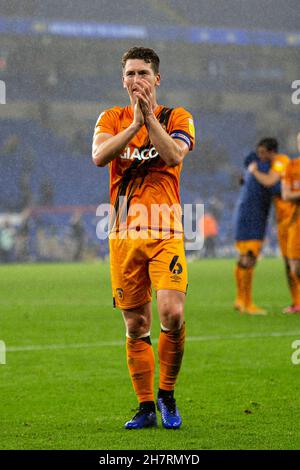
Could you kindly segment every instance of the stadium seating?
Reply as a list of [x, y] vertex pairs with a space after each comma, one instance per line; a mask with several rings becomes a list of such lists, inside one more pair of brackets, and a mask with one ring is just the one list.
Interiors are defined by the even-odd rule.
[[[34, 120], [11, 120], [7, 119], [0, 122], [0, 177], [1, 193], [0, 210], [19, 211], [24, 208], [22, 204], [26, 198], [26, 177], [31, 191], [29, 199], [31, 205], [40, 206], [42, 197], [41, 186], [46, 182], [53, 193], [49, 204], [54, 207], [79, 206], [96, 206], [103, 202], [107, 202], [109, 193], [107, 169], [96, 168], [92, 163], [89, 150], [85, 153], [75, 150], [74, 144], [59, 136], [51, 129]], [[255, 138], [255, 120], [250, 113], [206, 113], [198, 119], [199, 111], [191, 110], [196, 117], [197, 136], [199, 145], [185, 160], [181, 182], [182, 204], [203, 201], [207, 211], [212, 209], [210, 201], [216, 197], [222, 202], [218, 212], [220, 227], [220, 240], [223, 244], [230, 243], [232, 239], [231, 225], [227, 221], [232, 219], [233, 210], [239, 188], [234, 179], [241, 166], [241, 160], [246, 150], [250, 150]], [[63, 227], [59, 230], [64, 230], [73, 213], [67, 211], [63, 213], [39, 215], [39, 223], [44, 227]], [[95, 240], [95, 226], [97, 221], [94, 214], [85, 215], [85, 225], [89, 238]], [[92, 137], [94, 122], [89, 122], [89, 133], [86, 137], [89, 149]], [[205, 141], [212, 141], [212, 150], [207, 154], [205, 149]], [[25, 177], [25, 190], [21, 179]]]
[[[45, 179], [52, 183], [54, 191], [53, 205], [88, 204], [97, 204], [103, 199], [107, 200], [108, 186], [107, 179], [104, 175], [105, 170], [97, 170], [91, 160], [90, 154], [83, 155], [74, 151], [64, 139], [55, 135], [52, 130], [43, 127], [35, 121], [21, 120], [14, 121], [10, 120], [1, 120], [0, 139], [2, 146], [0, 150], [0, 162], [1, 205], [17, 206], [19, 196], [18, 187], [22, 174], [29, 174], [34, 203], [39, 204], [39, 192], [41, 184]], [[13, 135], [18, 138], [18, 144], [14, 150], [5, 151], [5, 144]], [[28, 157], [30, 160], [32, 169], [28, 168]]]
[[28, 16], [38, 18], [46, 18], [55, 19], [59, 16], [59, 20], [87, 20], [99, 22], [137, 24], [144, 24], [146, 18], [149, 23], [161, 25], [168, 24], [196, 24], [210, 26], [234, 27], [238, 24], [242, 28], [257, 28], [284, 30], [287, 24], [289, 29], [293, 27], [296, 32], [298, 28], [298, 18], [296, 14], [290, 14], [298, 7], [297, 0], [287, 0], [283, 2], [279, 0], [253, 0], [249, 2], [243, 1], [243, 8], [236, 8], [236, 0], [227, 0], [224, 9], [224, 3], [217, 0], [185, 0], [185, 3], [180, 0], [165, 0], [158, 2], [154, 0], [132, 0], [128, 2], [123, 2], [120, 9], [120, 2], [116, 0], [102, 0], [97, 2], [90, 0], [83, 2], [79, 0], [54, 0], [47, 2], [40, 0], [34, 0], [30, 2], [21, 2], [17, 0], [10, 0], [10, 2], [1, 2], [2, 15], [13, 16]]
[[42, 0], [34, 0], [31, 5], [21, 5], [20, 2], [13, 0], [4, 9], [3, 13], [9, 16], [27, 16], [39, 18], [53, 19], [66, 20], [85, 20], [96, 21], [100, 23], [115, 23], [140, 24], [144, 22], [145, 17], [154, 24], [162, 24], [170, 20], [168, 12], [168, 8], [156, 8], [155, 3], [144, 0], [134, 0], [122, 3], [122, 8], [120, 8], [120, 3], [115, 0], [104, 0], [97, 2], [90, 0], [83, 2], [79, 0], [72, 0], [72, 2], [65, 0], [53, 0], [49, 3]]
[[283, 3], [281, 0], [252, 0], [249, 2], [243, 1], [241, 7], [237, 9], [237, 4], [236, 0], [226, 0], [226, 2], [221, 2], [217, 0], [188, 0], [183, 1], [179, 0], [171, 0], [172, 8], [179, 13], [192, 24], [196, 24], [213, 27], [234, 27], [238, 24], [240, 28], [251, 29], [259, 29], [282, 30], [287, 27], [289, 30], [292, 26], [295, 31], [298, 31], [299, 22], [296, 14], [291, 14], [292, 11], [296, 12], [297, 5], [297, 1], [293, 0], [289, 0]]
[[[33, 120], [1, 120], [0, 135], [0, 148], [1, 162], [0, 181], [2, 189], [1, 205], [5, 205], [5, 200], [17, 204], [18, 194], [16, 190], [22, 174], [30, 172], [30, 182], [32, 189], [35, 203], [38, 204], [38, 195], [42, 181], [46, 179], [51, 182], [54, 188], [53, 205], [82, 204], [96, 204], [103, 200], [107, 200], [108, 188], [106, 169], [97, 169], [92, 163], [89, 151], [85, 154], [75, 151], [74, 146], [64, 138], [56, 135], [54, 131]], [[200, 198], [203, 191], [209, 195], [214, 193], [216, 183], [226, 187], [229, 183], [228, 169], [224, 168], [225, 158], [227, 163], [239, 166], [239, 162], [245, 152], [251, 149], [255, 136], [255, 121], [250, 113], [206, 113], [197, 120], [197, 110], [191, 110], [196, 117], [196, 124], [199, 147], [186, 159], [182, 181], [183, 193], [193, 187]], [[202, 155], [201, 147], [204, 141], [211, 139], [216, 149], [216, 160], [213, 164], [213, 172], [205, 171], [206, 166], [211, 167], [206, 155]], [[90, 122], [89, 133], [86, 137], [89, 146], [91, 142], [94, 122]], [[7, 144], [12, 137], [18, 139], [14, 149], [6, 148]], [[209, 155], [210, 159], [214, 159], [213, 155]], [[195, 164], [197, 172], [193, 170]], [[7, 184], [12, 181], [16, 184]], [[214, 133], [217, 128], [219, 133]], [[198, 161], [200, 166], [197, 171]]]

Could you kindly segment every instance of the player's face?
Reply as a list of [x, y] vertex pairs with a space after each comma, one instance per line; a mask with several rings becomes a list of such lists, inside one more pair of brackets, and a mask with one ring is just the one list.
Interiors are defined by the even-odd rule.
[[261, 161], [265, 162], [271, 160], [271, 158], [273, 154], [274, 153], [269, 151], [263, 146], [258, 146], [257, 149], [257, 154]]
[[143, 84], [143, 80], [147, 81], [147, 82], [151, 87], [151, 92], [153, 93], [156, 86], [159, 86], [160, 82], [160, 74], [155, 75], [150, 63], [143, 62], [145, 60], [135, 59], [128, 59], [123, 71], [123, 85], [127, 90], [129, 95], [133, 100], [133, 95], [135, 88], [136, 83]]

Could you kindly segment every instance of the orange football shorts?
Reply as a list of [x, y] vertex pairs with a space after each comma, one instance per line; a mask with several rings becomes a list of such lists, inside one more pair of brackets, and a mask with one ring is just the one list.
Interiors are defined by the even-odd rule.
[[296, 260], [300, 259], [300, 217], [298, 217], [297, 220], [293, 221], [291, 224], [288, 229], [287, 240], [287, 257], [292, 260]]
[[282, 222], [279, 222], [277, 228], [278, 242], [282, 256], [287, 258], [287, 251], [288, 237], [289, 225], [287, 220], [286, 220]]
[[151, 285], [157, 291], [161, 289], [166, 289], [177, 290], [186, 293], [187, 289], [187, 268], [183, 238], [155, 239], [150, 238], [144, 239], [125, 239], [115, 238], [109, 240], [110, 252], [110, 257], [111, 277], [114, 305], [121, 309], [131, 309], [136, 308], [152, 300], [152, 294]]
[[237, 250], [241, 256], [246, 255], [251, 251], [256, 258], [260, 253], [262, 246], [263, 242], [260, 240], [245, 240], [241, 241], [238, 241], [234, 244]]

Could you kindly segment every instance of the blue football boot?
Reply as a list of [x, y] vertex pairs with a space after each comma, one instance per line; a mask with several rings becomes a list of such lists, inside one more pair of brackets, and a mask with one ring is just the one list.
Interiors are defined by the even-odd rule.
[[163, 427], [167, 429], [177, 429], [182, 425], [182, 420], [180, 414], [176, 405], [176, 400], [172, 397], [163, 397], [165, 398], [158, 397], [157, 401], [157, 405], [158, 409], [161, 413], [162, 423]]
[[157, 427], [157, 420], [156, 413], [157, 412], [148, 410], [142, 409], [140, 409], [134, 416], [131, 420], [125, 423], [125, 429], [140, 429], [153, 427]]

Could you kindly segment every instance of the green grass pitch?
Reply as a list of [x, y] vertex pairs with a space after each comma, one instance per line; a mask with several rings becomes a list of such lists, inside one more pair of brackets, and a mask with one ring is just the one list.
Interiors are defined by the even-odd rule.
[[[202, 260], [189, 263], [189, 290], [186, 305], [187, 339], [184, 360], [175, 395], [183, 418], [182, 428], [177, 431], [163, 430], [160, 423], [158, 429], [131, 431], [123, 429], [124, 422], [133, 416], [137, 404], [127, 371], [124, 346], [124, 327], [120, 312], [112, 309], [108, 263], [101, 262], [86, 264], [65, 264], [13, 265], [0, 267], [0, 339], [6, 342], [7, 350], [7, 365], [0, 365], [0, 449], [187, 449], [300, 449], [300, 365], [293, 365], [291, 361], [293, 340], [300, 339], [300, 316], [285, 317], [280, 310], [289, 303], [282, 261], [278, 259], [265, 259], [260, 262], [256, 272], [254, 289], [255, 301], [269, 310], [268, 317], [241, 316], [231, 308], [234, 296], [233, 260]], [[159, 325], [155, 304], [152, 336], [156, 352]]]

